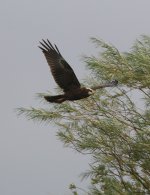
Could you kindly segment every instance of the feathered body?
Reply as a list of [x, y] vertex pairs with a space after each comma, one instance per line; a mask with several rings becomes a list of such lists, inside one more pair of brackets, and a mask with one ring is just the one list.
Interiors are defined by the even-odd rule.
[[41, 46], [38, 47], [41, 49], [45, 56], [51, 71], [54, 78], [54, 79], [60, 88], [62, 88], [64, 92], [64, 94], [53, 96], [47, 96], [43, 97], [49, 102], [56, 103], [61, 103], [67, 100], [72, 101], [81, 99], [86, 98], [93, 94], [96, 89], [107, 87], [111, 87], [117, 85], [118, 81], [115, 80], [109, 83], [98, 86], [91, 88], [81, 87], [81, 85], [76, 76], [73, 70], [70, 66], [62, 56], [58, 49], [56, 45], [53, 46], [50, 42], [51, 41], [47, 40], [47, 43], [44, 39], [43, 42], [40, 42]]
[[61, 95], [51, 96], [46, 96], [44, 97], [47, 101], [57, 103], [61, 103], [67, 100], [72, 101], [81, 99], [89, 97], [94, 91], [92, 89], [88, 89], [84, 87], [80, 88], [78, 88], [68, 91], [65, 93]]

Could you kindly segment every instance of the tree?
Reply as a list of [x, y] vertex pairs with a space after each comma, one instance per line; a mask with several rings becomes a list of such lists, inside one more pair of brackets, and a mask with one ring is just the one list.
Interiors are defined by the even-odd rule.
[[[92, 37], [92, 41], [99, 47], [103, 48], [97, 57], [85, 57], [84, 59], [92, 75], [86, 82], [97, 84], [116, 78], [120, 84], [117, 88], [111, 89], [104, 89], [97, 91], [95, 95], [83, 100], [72, 102], [68, 102], [61, 104], [49, 104], [47, 108], [20, 108], [18, 113], [24, 114], [30, 119], [39, 121], [54, 122], [58, 128], [57, 137], [67, 146], [83, 154], [91, 154], [92, 160], [89, 170], [83, 174], [83, 178], [90, 177], [91, 182], [91, 186], [88, 190], [87, 194], [94, 195], [132, 195], [136, 194], [143, 195], [150, 193], [150, 107], [150, 36], [142, 36], [141, 39], [137, 40], [129, 52], [121, 53], [114, 46]], [[76, 186], [72, 184], [70, 188], [74, 194], [78, 194]], [[39, 94], [41, 98], [45, 94]]]

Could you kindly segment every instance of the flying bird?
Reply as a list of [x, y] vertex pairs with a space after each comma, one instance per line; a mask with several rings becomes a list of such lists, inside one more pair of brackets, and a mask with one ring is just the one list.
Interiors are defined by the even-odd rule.
[[63, 57], [60, 52], [57, 46], [55, 45], [53, 46], [47, 38], [47, 41], [43, 40], [40, 43], [39, 49], [40, 48], [41, 49], [45, 56], [48, 64], [50, 68], [52, 74], [56, 83], [57, 83], [60, 88], [62, 88], [64, 93], [59, 95], [51, 96], [44, 96], [44, 97], [48, 102], [55, 103], [61, 103], [67, 100], [72, 101], [81, 99], [89, 97], [90, 95], [94, 94], [95, 90], [98, 89], [108, 87], [112, 87], [117, 85], [119, 81], [115, 80], [114, 80], [108, 83], [93, 87], [90, 88], [82, 87], [72, 68], [71, 67]]

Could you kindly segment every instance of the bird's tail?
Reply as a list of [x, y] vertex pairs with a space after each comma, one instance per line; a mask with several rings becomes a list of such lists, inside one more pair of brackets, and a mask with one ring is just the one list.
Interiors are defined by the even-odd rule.
[[65, 95], [58, 95], [54, 96], [44, 96], [44, 97], [48, 102], [55, 103], [61, 103], [65, 101], [66, 100], [64, 96]]

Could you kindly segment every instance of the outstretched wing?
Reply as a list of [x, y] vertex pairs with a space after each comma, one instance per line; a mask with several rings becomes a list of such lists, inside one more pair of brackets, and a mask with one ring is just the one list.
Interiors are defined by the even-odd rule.
[[95, 90], [108, 87], [114, 87], [118, 85], [118, 80], [113, 80], [110, 82], [108, 82], [104, 84], [102, 84], [98, 86], [91, 87], [91, 89]]
[[54, 78], [54, 79], [59, 86], [60, 87], [64, 90], [64, 92], [71, 90], [75, 88], [79, 88], [80, 86], [80, 84], [73, 70], [70, 66], [65, 60], [60, 53], [56, 45], [53, 46], [47, 38], [47, 41], [43, 40], [41, 41], [44, 41], [39, 43], [42, 45], [38, 47], [42, 50], [50, 67], [52, 74]]

